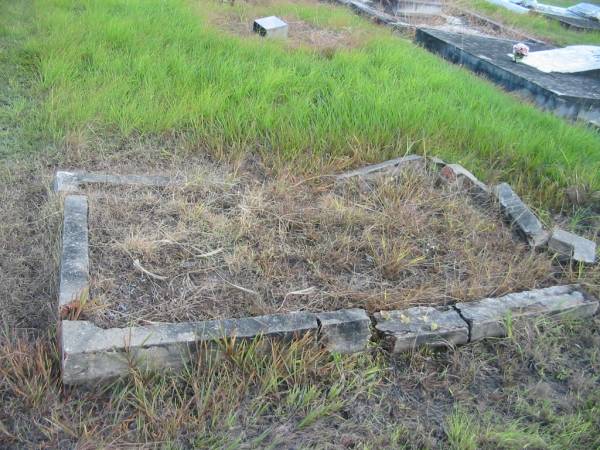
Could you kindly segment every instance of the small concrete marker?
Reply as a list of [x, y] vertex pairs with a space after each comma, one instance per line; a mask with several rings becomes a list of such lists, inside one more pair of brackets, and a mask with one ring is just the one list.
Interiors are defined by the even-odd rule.
[[288, 35], [288, 24], [279, 18], [275, 16], [268, 16], [270, 17], [261, 18], [254, 21], [253, 27], [253, 31], [261, 36], [265, 37], [274, 38], [280, 38], [285, 39]]
[[506, 323], [507, 319], [542, 316], [547, 316], [567, 313], [573, 317], [587, 317], [595, 314], [598, 308], [598, 301], [592, 298], [575, 285], [565, 285], [511, 294], [496, 298], [486, 298], [478, 301], [466, 303], [459, 303], [455, 305], [460, 314], [468, 323], [470, 327], [470, 341], [476, 341], [488, 337], [506, 337]]
[[346, 354], [359, 352], [365, 350], [371, 337], [371, 333], [370, 329], [371, 321], [365, 310], [356, 308], [329, 312], [317, 313], [316, 316], [320, 326], [321, 342], [328, 351]]
[[562, 257], [566, 259], [572, 259], [579, 262], [593, 264], [596, 259], [596, 243], [592, 241], [577, 235], [555, 227], [548, 243], [548, 247]]
[[355, 177], [368, 178], [379, 175], [385, 172], [386, 173], [393, 172], [409, 164], [424, 162], [424, 157], [417, 155], [411, 155], [413, 154], [397, 158], [380, 163], [362, 167], [358, 169], [343, 173], [336, 177], [336, 181], [340, 181]]
[[148, 326], [102, 329], [87, 321], [77, 321], [63, 320], [61, 326], [62, 379], [64, 384], [77, 384], [90, 383], [128, 374], [132, 361], [143, 368], [155, 370], [181, 369], [192, 356], [206, 345], [206, 350], [218, 352], [217, 342], [224, 339], [250, 340], [261, 336], [285, 341], [313, 334], [316, 340], [318, 325], [315, 314], [302, 312], [286, 314], [230, 319], [153, 325]]
[[64, 317], [70, 307], [75, 306], [80, 302], [83, 296], [88, 295], [89, 285], [88, 225], [88, 205], [86, 196], [78, 195], [67, 195], [64, 201], [64, 216], [62, 238], [62, 249], [60, 269], [59, 303], [59, 316]]
[[405, 352], [422, 345], [433, 347], [447, 347], [453, 345], [468, 343], [469, 334], [467, 324], [453, 308], [414, 307], [409, 309], [392, 311], [382, 311], [375, 314], [376, 323], [375, 328], [382, 336], [386, 347], [393, 353]]
[[543, 228], [542, 224], [532, 211], [527, 207], [507, 183], [502, 183], [494, 187], [494, 192], [500, 204], [501, 209], [505, 215], [517, 229], [520, 234], [524, 236], [532, 247], [537, 247], [542, 246], [547, 243], [550, 234]]

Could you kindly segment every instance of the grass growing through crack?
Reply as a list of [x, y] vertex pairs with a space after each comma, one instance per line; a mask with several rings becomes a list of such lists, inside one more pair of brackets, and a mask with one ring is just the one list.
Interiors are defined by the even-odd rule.
[[[38, 0], [35, 9], [40, 31], [27, 47], [37, 55], [41, 90], [46, 93], [37, 127], [56, 138], [115, 130], [122, 135], [185, 130], [214, 150], [227, 153], [255, 150], [275, 159], [294, 159], [313, 169], [324, 159], [352, 157], [356, 160], [381, 160], [407, 151], [432, 152], [466, 165], [480, 175], [508, 179], [521, 190], [529, 189], [534, 200], [555, 206], [561, 203], [561, 189], [574, 183], [596, 191], [600, 187], [598, 145], [598, 136], [589, 130], [574, 126], [506, 95], [496, 87], [359, 18], [346, 10], [327, 5], [281, 3], [260, 7], [260, 12], [276, 11], [293, 13], [304, 21], [333, 29], [366, 30], [373, 36], [353, 49], [334, 49], [324, 53], [309, 46], [291, 49], [285, 44], [252, 37], [240, 38], [221, 31], [209, 21], [216, 10], [229, 11], [230, 5], [204, 0], [196, 3], [183, 0], [88, 1]], [[254, 7], [246, 6], [246, 17], [254, 16]]]

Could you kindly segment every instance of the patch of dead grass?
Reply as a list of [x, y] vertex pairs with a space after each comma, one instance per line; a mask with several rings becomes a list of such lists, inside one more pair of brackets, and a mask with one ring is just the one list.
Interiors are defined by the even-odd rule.
[[204, 172], [182, 187], [164, 190], [119, 188], [90, 190], [90, 226], [92, 277], [92, 301], [84, 315], [103, 326], [119, 326], [127, 323], [170, 322], [235, 317], [301, 310], [320, 311], [357, 306], [372, 311], [468, 300], [533, 288], [557, 282], [550, 256], [533, 252], [515, 238], [493, 207], [475, 207], [467, 196], [451, 187], [437, 185], [436, 177], [422, 169], [404, 171], [397, 177], [380, 177], [366, 187], [352, 182], [334, 188], [330, 181], [305, 182], [286, 172], [270, 180], [258, 179], [250, 173], [205, 167]]

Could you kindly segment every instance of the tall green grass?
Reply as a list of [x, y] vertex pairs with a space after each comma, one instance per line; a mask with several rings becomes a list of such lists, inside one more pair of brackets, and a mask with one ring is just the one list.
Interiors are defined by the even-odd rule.
[[[91, 127], [127, 135], [131, 133], [159, 133], [183, 129], [209, 144], [237, 151], [255, 150], [284, 159], [317, 159], [348, 155], [367, 160], [380, 160], [409, 150], [436, 154], [455, 162], [462, 162], [481, 176], [504, 178], [520, 188], [534, 189], [535, 200], [557, 203], [559, 189], [574, 184], [600, 189], [600, 140], [595, 132], [567, 123], [518, 100], [489, 83], [340, 8], [325, 4], [294, 4], [282, 1], [271, 7], [240, 4], [233, 7], [221, 2], [173, 0], [36, 0], [38, 34], [28, 45], [39, 57], [40, 87], [46, 96], [37, 123], [58, 140], [73, 131]], [[250, 19], [255, 14], [272, 12], [338, 30], [369, 30], [373, 35], [358, 47], [325, 52], [309, 48], [290, 48], [286, 43], [231, 35], [211, 24], [210, 16], [227, 12], [244, 13]]]
[[[507, 25], [512, 27], [534, 35], [539, 38], [552, 42], [559, 45], [579, 45], [586, 44], [600, 45], [600, 31], [578, 31], [567, 28], [555, 20], [531, 13], [527, 14], [520, 14], [509, 11], [497, 5], [492, 4], [484, 0], [459, 0], [460, 3], [470, 8], [478, 11], [489, 17], [496, 19]], [[555, 0], [545, 1], [539, 2], [563, 7], [567, 7], [579, 3], [579, 1], [565, 0]]]

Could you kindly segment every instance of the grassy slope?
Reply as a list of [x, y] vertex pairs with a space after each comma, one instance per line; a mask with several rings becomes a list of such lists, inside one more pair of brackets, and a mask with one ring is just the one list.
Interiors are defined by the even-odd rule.
[[310, 153], [309, 164], [316, 164], [315, 155], [331, 156], [358, 155], [360, 159], [379, 160], [407, 151], [427, 151], [467, 165], [482, 176], [498, 175], [516, 185], [521, 190], [532, 189], [534, 200], [556, 205], [561, 197], [558, 190], [573, 183], [600, 189], [600, 141], [597, 134], [569, 124], [514, 99], [488, 83], [354, 16], [348, 11], [327, 5], [311, 6], [278, 6], [271, 11], [293, 13], [311, 22], [317, 20], [332, 27], [369, 27], [375, 36], [360, 49], [340, 50], [332, 55], [309, 50], [290, 50], [280, 43], [227, 36], [206, 24], [205, 18], [213, 10], [230, 6], [202, 1], [196, 9], [183, 0], [166, 1], [158, 0], [105, 1], [37, 0], [41, 33], [29, 47], [40, 55], [41, 84], [47, 96], [40, 125], [57, 139], [80, 129], [116, 129], [123, 134], [190, 130], [213, 147], [243, 150], [256, 149], [288, 159]]
[[[460, 3], [472, 10], [478, 11], [487, 16], [513, 28], [522, 30], [544, 40], [560, 45], [576, 45], [587, 44], [600, 45], [600, 31], [586, 32], [575, 31], [562, 26], [559, 22], [539, 16], [531, 14], [521, 15], [507, 10], [499, 6], [489, 3], [485, 0], [459, 0]], [[561, 2], [560, 0], [555, 2], [540, 2], [566, 7], [580, 2]]]

